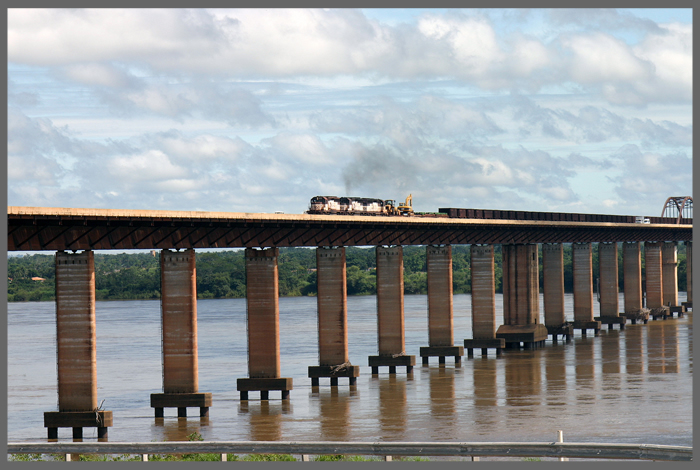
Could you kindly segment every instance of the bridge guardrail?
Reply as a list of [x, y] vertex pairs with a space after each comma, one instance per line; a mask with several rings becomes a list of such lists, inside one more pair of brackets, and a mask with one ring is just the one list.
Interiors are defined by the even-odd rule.
[[226, 460], [226, 454], [302, 454], [302, 460], [308, 460], [309, 455], [415, 456], [494, 457], [534, 457], [571, 458], [651, 460], [668, 461], [692, 461], [692, 447], [643, 444], [628, 444], [553, 442], [321, 442], [263, 441], [198, 441], [172, 442], [124, 442], [75, 442], [57, 443], [41, 442], [7, 443], [7, 454], [140, 454], [145, 461], [149, 454], [207, 453], [222, 454], [222, 460]]

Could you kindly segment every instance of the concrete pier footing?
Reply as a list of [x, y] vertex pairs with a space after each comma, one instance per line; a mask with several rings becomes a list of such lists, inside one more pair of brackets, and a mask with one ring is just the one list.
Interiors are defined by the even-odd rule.
[[319, 378], [330, 378], [330, 386], [338, 386], [338, 378], [349, 378], [349, 385], [356, 385], [356, 381], [360, 374], [360, 367], [352, 365], [342, 365], [338, 366], [308, 366], [308, 377], [311, 378], [312, 386], [319, 386], [320, 384]]
[[582, 320], [580, 321], [574, 320], [572, 326], [574, 330], [581, 330], [581, 336], [587, 336], [587, 330], [594, 330], [594, 335], [598, 335], [602, 325], [600, 321], [593, 320], [589, 321]]
[[368, 361], [368, 365], [371, 367], [373, 375], [377, 375], [379, 371], [379, 367], [389, 367], [389, 374], [396, 374], [396, 367], [406, 367], [406, 373], [412, 373], [414, 367], [416, 362], [414, 355], [399, 355], [395, 356], [389, 355], [380, 355], [376, 356], [369, 356]]
[[421, 356], [423, 365], [429, 365], [429, 357], [438, 357], [438, 364], [445, 364], [445, 357], [454, 357], [455, 364], [461, 364], [461, 358], [464, 354], [464, 347], [460, 346], [430, 346], [428, 347], [421, 347], [418, 354]]
[[269, 400], [269, 391], [281, 391], [281, 399], [289, 399], [289, 391], [293, 389], [293, 382], [292, 378], [237, 378], [237, 389], [240, 393], [240, 400], [249, 400], [249, 392], [254, 391], [260, 391], [260, 400]]
[[48, 430], [48, 439], [58, 439], [58, 428], [65, 427], [73, 428], [73, 438], [83, 438], [82, 427], [97, 427], [97, 439], [104, 439], [108, 438], [108, 428], [113, 426], [113, 415], [112, 411], [99, 411], [70, 411], [48, 412], [44, 412], [44, 425]]
[[489, 349], [494, 349], [497, 357], [501, 356], [503, 349], [507, 346], [504, 338], [493, 338], [489, 339], [464, 339], [464, 347], [467, 351], [467, 355], [469, 358], [473, 357], [473, 349], [481, 349], [481, 353], [482, 357], [487, 355]]
[[58, 397], [58, 411], [44, 412], [44, 425], [47, 429], [49, 439], [57, 439], [59, 427], [72, 427], [74, 438], [82, 438], [82, 427], [98, 427], [98, 438], [104, 439], [108, 438], [108, 427], [112, 426], [112, 412], [98, 409], [97, 397], [96, 364], [95, 276], [94, 267], [94, 252], [87, 250], [80, 253], [57, 252], [55, 258], [56, 325]]
[[212, 393], [158, 393], [156, 394], [151, 394], [150, 401], [150, 406], [155, 409], [155, 417], [160, 418], [164, 417], [164, 408], [169, 407], [173, 407], [178, 409], [178, 417], [187, 417], [186, 408], [191, 407], [199, 408], [199, 416], [204, 417], [209, 416], [209, 409], [212, 405]]
[[548, 335], [552, 336], [553, 343], [558, 343], [558, 338], [560, 335], [565, 342], [570, 342], [572, 337], [574, 333], [573, 323], [569, 322], [566, 322], [562, 324], [557, 326], [553, 325], [545, 325], [547, 329]]
[[282, 378], [280, 372], [279, 313], [278, 262], [279, 248], [260, 249], [246, 248], [245, 253], [247, 295], [248, 365], [249, 378], [237, 378], [237, 389], [240, 393], [241, 400], [248, 400], [249, 391], [260, 391], [261, 400], [269, 400], [269, 391], [281, 391], [282, 399], [287, 399], [293, 384], [291, 378]]

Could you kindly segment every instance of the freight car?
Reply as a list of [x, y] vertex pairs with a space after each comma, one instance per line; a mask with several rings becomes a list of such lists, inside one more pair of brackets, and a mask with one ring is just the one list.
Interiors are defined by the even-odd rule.
[[412, 195], [409, 195], [404, 202], [397, 203], [392, 199], [383, 200], [379, 199], [354, 197], [316, 196], [312, 198], [307, 214], [357, 215], [387, 216], [396, 215], [418, 217], [434, 217], [507, 220], [540, 221], [593, 222], [616, 223], [639, 223], [664, 224], [692, 224], [692, 218], [683, 218], [678, 221], [672, 217], [655, 217], [624, 215], [520, 211], [458, 208], [439, 208], [437, 213], [433, 212], [414, 212], [412, 205]]
[[[537, 221], [563, 221], [586, 222], [627, 223], [637, 223], [640, 216], [574, 213], [537, 212], [523, 211], [496, 210], [476, 209], [449, 208], [438, 208], [439, 213], [444, 214], [451, 218], [490, 219]], [[675, 218], [669, 217], [653, 217], [641, 216], [643, 223], [660, 224], [673, 224], [677, 223]], [[680, 224], [692, 224], [692, 219], [684, 218], [680, 220]]]

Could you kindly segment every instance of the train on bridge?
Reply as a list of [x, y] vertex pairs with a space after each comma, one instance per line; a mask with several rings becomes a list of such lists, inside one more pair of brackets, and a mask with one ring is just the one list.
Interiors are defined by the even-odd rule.
[[324, 196], [311, 197], [308, 214], [371, 216], [441, 217], [452, 218], [540, 221], [606, 222], [611, 223], [692, 224], [692, 218], [660, 217], [625, 215], [523, 211], [483, 209], [449, 208], [439, 208], [437, 212], [415, 212], [412, 206], [412, 195], [409, 195], [403, 203], [397, 203], [392, 199], [383, 200], [375, 198]]

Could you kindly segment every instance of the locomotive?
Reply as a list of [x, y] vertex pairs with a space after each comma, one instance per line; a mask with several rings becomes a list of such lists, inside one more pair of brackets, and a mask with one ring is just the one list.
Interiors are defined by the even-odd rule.
[[409, 195], [403, 203], [397, 204], [395, 200], [391, 199], [386, 200], [373, 198], [351, 197], [323, 196], [316, 196], [311, 199], [308, 214], [358, 215], [393, 215], [410, 216], [415, 215], [412, 206], [412, 195]]

